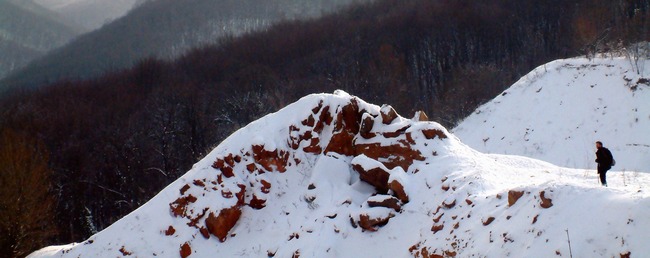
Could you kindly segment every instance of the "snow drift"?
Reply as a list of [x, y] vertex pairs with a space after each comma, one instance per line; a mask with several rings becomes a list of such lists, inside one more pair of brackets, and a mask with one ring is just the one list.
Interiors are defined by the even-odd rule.
[[[481, 154], [464, 145], [439, 124], [427, 121], [426, 115], [420, 111], [411, 119], [401, 117], [389, 106], [375, 106], [343, 92], [310, 95], [287, 107], [250, 124], [229, 137], [191, 170], [137, 210], [82, 243], [43, 248], [29, 257], [387, 257], [569, 257], [570, 252], [576, 257], [627, 257], [650, 252], [647, 229], [650, 225], [650, 197], [644, 190], [650, 181], [646, 174], [638, 175], [636, 183], [617, 188], [601, 188], [593, 175], [522, 157]], [[571, 251], [567, 242], [567, 231], [571, 239]]]
[[600, 140], [611, 150], [617, 162], [613, 170], [650, 172], [650, 76], [650, 62], [641, 58], [638, 62], [625, 58], [597, 58], [590, 60], [582, 58], [555, 61], [541, 66], [522, 78], [499, 96], [478, 109], [452, 131], [465, 143], [481, 152], [520, 155], [543, 160], [561, 166], [586, 169], [595, 169], [595, 141]]

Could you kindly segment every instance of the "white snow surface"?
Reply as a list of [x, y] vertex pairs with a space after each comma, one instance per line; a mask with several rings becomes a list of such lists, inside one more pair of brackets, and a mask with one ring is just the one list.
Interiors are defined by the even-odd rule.
[[650, 172], [650, 80], [650, 61], [642, 59], [635, 66], [629, 58], [573, 58], [575, 59], [558, 60], [541, 66], [522, 78], [496, 98], [480, 107], [471, 115], [459, 124], [453, 131], [464, 143], [481, 152], [518, 155], [544, 160], [559, 166], [583, 169], [595, 169], [595, 141], [601, 141], [612, 152], [617, 164], [612, 169], [616, 171]]
[[[377, 117], [371, 132], [391, 131], [404, 128], [403, 135], [393, 138], [363, 139], [356, 134], [356, 142], [374, 142], [386, 146], [405, 139], [407, 133], [412, 139], [411, 148], [420, 152], [425, 160], [416, 160], [406, 169], [392, 169], [391, 180], [403, 182], [410, 199], [399, 212], [383, 207], [368, 207], [367, 200], [379, 201], [387, 199], [384, 195], [373, 196], [378, 190], [361, 179], [351, 165], [353, 160], [368, 167], [380, 167], [366, 156], [353, 157], [331, 152], [317, 154], [303, 151], [310, 141], [302, 141], [299, 148], [292, 149], [287, 139], [307, 130], [303, 122], [320, 104], [334, 112], [356, 100], [359, 108], [376, 117], [381, 109], [340, 91], [336, 95], [318, 94], [308, 96], [235, 132], [188, 172], [141, 207], [82, 243], [48, 247], [33, 253], [28, 257], [180, 257], [180, 247], [186, 243], [191, 247], [191, 257], [290, 257], [295, 254], [306, 257], [422, 257], [423, 253], [462, 257], [569, 257], [570, 253], [575, 257], [618, 257], [629, 252], [634, 257], [650, 253], [650, 232], [650, 193], [646, 190], [650, 184], [650, 175], [645, 173], [625, 174], [616, 171], [610, 174], [610, 189], [598, 185], [595, 171], [563, 168], [545, 162], [523, 157], [480, 153], [465, 145], [437, 123], [398, 118], [386, 126]], [[195, 215], [206, 209], [208, 213], [236, 205], [237, 198], [224, 198], [222, 192], [227, 189], [234, 193], [238, 191], [238, 183], [246, 186], [246, 203], [250, 202], [252, 193], [267, 199], [266, 206], [262, 210], [243, 205], [242, 214], [223, 242], [211, 235], [207, 240], [196, 227], [188, 226], [188, 218], [173, 215], [169, 205], [180, 197], [191, 195], [198, 199], [186, 207], [188, 214]], [[253, 144], [264, 145], [264, 149], [288, 151], [290, 158], [285, 172], [250, 173], [246, 168], [247, 152]], [[212, 167], [215, 160], [225, 158], [231, 154], [241, 154], [242, 161], [233, 166], [234, 176], [213, 185], [224, 173]], [[386, 225], [376, 227], [376, 231], [366, 230], [350, 222], [362, 215], [372, 218], [391, 218]], [[333, 123], [316, 136], [324, 150], [336, 132]], [[428, 139], [421, 133], [423, 129], [438, 129], [448, 137]], [[523, 191], [523, 196], [510, 207], [508, 202], [509, 190]], [[541, 191], [553, 202], [551, 208], [541, 208]], [[272, 184], [266, 195], [258, 187], [261, 179]], [[170, 225], [176, 230], [172, 235], [164, 234]], [[214, 188], [198, 186], [195, 182], [201, 182]], [[186, 185], [190, 186], [183, 194], [180, 190]], [[567, 231], [570, 236], [571, 246], [567, 242]], [[538, 133], [555, 133], [538, 129]], [[203, 226], [204, 216], [197, 224]]]

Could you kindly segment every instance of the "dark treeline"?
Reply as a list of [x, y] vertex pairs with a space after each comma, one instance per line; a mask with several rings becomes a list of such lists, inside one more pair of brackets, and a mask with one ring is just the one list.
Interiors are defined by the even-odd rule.
[[[307, 94], [342, 89], [374, 103], [390, 103], [406, 117], [421, 109], [445, 126], [452, 126], [482, 103], [492, 98], [534, 67], [554, 59], [594, 53], [648, 39], [648, 19], [650, 0], [575, 0], [490, 0], [387, 0], [355, 7], [315, 20], [289, 22], [274, 26], [265, 31], [225, 40], [217, 45], [194, 50], [175, 61], [162, 61], [151, 58], [143, 60], [132, 69], [85, 81], [65, 81], [37, 90], [13, 93], [0, 102], [0, 129], [4, 132], [20, 132], [21, 137], [7, 137], [2, 141], [35, 142], [46, 147], [34, 154], [46, 153], [51, 175], [49, 190], [56, 202], [52, 212], [57, 234], [42, 241], [42, 245], [79, 241], [104, 228], [142, 204], [183, 173], [234, 130], [267, 113], [278, 109]], [[0, 241], [17, 241], [6, 237]]]

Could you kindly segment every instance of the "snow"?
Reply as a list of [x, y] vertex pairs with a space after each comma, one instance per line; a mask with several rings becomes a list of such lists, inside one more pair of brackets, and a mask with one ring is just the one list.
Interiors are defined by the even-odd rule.
[[[650, 192], [645, 191], [650, 185], [650, 173], [612, 172], [609, 177], [611, 188], [600, 187], [594, 170], [562, 168], [546, 162], [520, 156], [481, 153], [469, 147], [437, 123], [400, 118], [385, 126], [376, 117], [372, 132], [377, 134], [404, 129], [404, 134], [394, 138], [378, 136], [370, 139], [355, 136], [356, 143], [377, 143], [384, 146], [406, 141], [404, 135], [408, 134], [414, 142], [409, 146], [423, 155], [425, 160], [415, 160], [406, 170], [399, 166], [391, 169], [383, 162], [364, 155], [348, 156], [332, 152], [316, 154], [303, 151], [309, 141], [303, 141], [297, 149], [291, 149], [287, 139], [303, 135], [309, 128], [302, 123], [308, 117], [323, 114], [314, 107], [328, 107], [333, 112], [354, 101], [371, 115], [378, 116], [381, 108], [338, 91], [336, 95], [316, 94], [308, 96], [235, 132], [184, 175], [138, 209], [82, 243], [48, 247], [33, 253], [28, 257], [123, 257], [125, 251], [135, 257], [179, 257], [179, 247], [187, 242], [191, 247], [191, 257], [289, 257], [295, 254], [305, 257], [410, 257], [423, 252], [460, 257], [568, 257], [567, 229], [570, 236], [573, 257], [613, 257], [630, 251], [634, 256], [650, 253], [647, 243], [650, 225]], [[236, 205], [237, 198], [223, 198], [222, 191], [238, 192], [241, 184], [246, 186], [246, 202], [250, 202], [252, 194], [266, 198], [266, 207], [258, 209], [243, 205], [241, 216], [223, 243], [213, 236], [205, 239], [195, 227], [188, 226], [188, 219], [171, 213], [169, 205], [180, 197], [194, 196], [199, 200], [187, 206], [187, 212], [192, 216], [202, 211], [213, 212]], [[382, 201], [390, 198], [359, 178], [351, 164], [390, 171], [390, 179], [399, 181], [408, 192], [409, 202], [402, 204], [400, 212], [384, 207], [369, 207], [367, 201]], [[290, 158], [285, 172], [249, 173], [245, 162], [253, 158], [243, 154], [254, 145], [264, 146], [265, 151], [287, 151]], [[227, 178], [211, 165], [218, 159], [226, 159], [232, 154], [241, 154], [242, 161], [233, 165], [234, 177]], [[374, 233], [350, 222], [363, 215], [373, 219], [390, 218], [387, 225], [376, 227]], [[333, 124], [326, 126], [317, 136], [324, 150], [337, 131]], [[430, 129], [440, 130], [448, 138], [427, 139], [420, 131]], [[509, 190], [523, 191], [522, 197], [510, 207], [508, 200]], [[207, 184], [220, 179], [219, 191], [197, 185], [197, 181]], [[541, 191], [553, 202], [550, 208], [541, 208]], [[272, 185], [267, 193], [257, 188], [262, 179]], [[167, 236], [164, 231], [172, 225], [176, 232]], [[627, 163], [630, 159], [620, 158], [620, 164]], [[190, 188], [180, 191], [185, 184]]]
[[479, 108], [456, 127], [453, 131], [463, 142], [481, 152], [520, 155], [542, 160], [561, 166], [582, 169], [595, 169], [595, 141], [601, 141], [612, 152], [617, 162], [613, 170], [620, 171], [650, 172], [650, 138], [648, 134], [650, 126], [650, 83], [646, 80], [650, 77], [650, 72], [643, 68], [648, 66], [649, 61], [641, 59], [639, 65], [633, 65], [628, 58], [597, 58], [590, 60], [582, 58], [555, 61], [541, 66], [522, 78], [499, 96]]

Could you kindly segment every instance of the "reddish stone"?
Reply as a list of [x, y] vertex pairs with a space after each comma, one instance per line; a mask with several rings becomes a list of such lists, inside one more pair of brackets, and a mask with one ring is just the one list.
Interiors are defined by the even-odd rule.
[[254, 193], [253, 196], [249, 204], [250, 207], [256, 209], [261, 209], [265, 207], [266, 200], [258, 198]]
[[509, 206], [513, 206], [518, 200], [519, 199], [523, 196], [524, 192], [523, 191], [519, 191], [511, 190], [508, 193], [508, 202]]
[[164, 233], [166, 236], [170, 236], [174, 234], [176, 231], [174, 227], [170, 225], [167, 230], [164, 231]]
[[424, 129], [426, 130], [422, 130], [423, 135], [427, 138], [425, 139], [433, 139], [436, 137], [440, 138], [438, 139], [443, 139], [447, 138], [447, 136], [443, 131], [436, 129]]
[[417, 111], [414, 116], [413, 120], [422, 122], [429, 121], [429, 119], [425, 112], [423, 111]]
[[390, 208], [396, 211], [397, 212], [401, 211], [401, 205], [398, 199], [394, 197], [390, 196], [392, 197], [384, 199], [380, 202], [368, 200], [367, 202], [369, 207], [383, 207]]
[[194, 179], [193, 184], [200, 187], [205, 187], [205, 184], [200, 180], [195, 180]]
[[123, 256], [128, 256], [132, 255], [132, 253], [126, 250], [124, 246], [122, 246], [121, 249], [118, 250], [122, 253]]
[[456, 200], [454, 199], [451, 203], [447, 203], [444, 201], [443, 200], [442, 206], [447, 209], [449, 209], [453, 208], [456, 204]]
[[235, 194], [238, 200], [237, 205], [243, 205], [245, 202], [245, 194], [246, 186], [242, 184], [238, 184], [238, 186], [240, 189], [240, 191], [239, 192]]
[[385, 146], [379, 143], [357, 144], [355, 147], [357, 154], [363, 154], [368, 157], [377, 160], [382, 160], [382, 163], [389, 169], [399, 166], [406, 171], [412, 165], [415, 160], [423, 161], [425, 159], [419, 151], [412, 149], [408, 143], [402, 141], [397, 144]]
[[328, 145], [325, 150], [325, 153], [332, 152], [347, 156], [355, 156], [356, 153], [354, 144], [353, 143], [355, 135], [350, 133], [346, 131], [342, 131], [344, 132], [337, 133], [332, 136]]
[[234, 172], [232, 168], [233, 167], [222, 167], [221, 169], [222, 173], [226, 178], [230, 178], [234, 176]]
[[322, 148], [320, 146], [320, 139], [318, 138], [312, 138], [309, 146], [303, 148], [303, 151], [307, 153], [319, 154], [322, 152]]
[[270, 191], [271, 187], [271, 183], [269, 183], [269, 182], [265, 180], [261, 180], [260, 182], [262, 185], [261, 191], [264, 193], [268, 194]]
[[384, 194], [388, 192], [389, 188], [388, 185], [388, 181], [390, 174], [386, 171], [381, 168], [374, 168], [367, 171], [360, 165], [354, 163], [353, 168], [354, 170], [359, 173], [361, 180], [368, 183], [376, 188], [379, 192]]
[[249, 172], [253, 173], [258, 170], [256, 165], [254, 164], [256, 163], [251, 163], [246, 166], [246, 167]]
[[439, 231], [444, 229], [444, 224], [440, 224], [438, 225], [433, 225], [431, 229], [431, 230], [434, 234], [438, 232]]
[[397, 112], [391, 106], [387, 105], [382, 107], [381, 117], [382, 119], [382, 123], [387, 125], [393, 122], [398, 116]]
[[329, 111], [329, 106], [327, 106], [322, 109], [319, 118], [313, 130], [318, 133], [321, 133], [324, 128], [325, 125], [331, 125], [333, 118]]
[[185, 184], [180, 190], [180, 194], [183, 195], [184, 195], [185, 192], [190, 189], [190, 186], [187, 184]]
[[209, 231], [205, 227], [201, 227], [199, 230], [200, 234], [206, 239], [209, 239], [210, 237]]
[[225, 166], [225, 161], [222, 159], [218, 159], [213, 163], [212, 167], [216, 169], [219, 169]]
[[489, 217], [486, 221], [482, 221], [482, 223], [485, 227], [486, 226], [492, 223], [495, 219], [494, 217]]
[[398, 199], [404, 203], [408, 203], [409, 201], [409, 197], [404, 188], [404, 187], [399, 181], [393, 180], [388, 185], [390, 190], [392, 190], [395, 195]]
[[252, 145], [253, 157], [256, 163], [260, 165], [265, 169], [270, 172], [276, 170], [280, 172], [285, 172], [288, 163], [289, 157], [289, 153], [285, 151], [278, 151], [277, 149], [272, 151], [265, 150], [263, 145]]
[[235, 163], [234, 158], [232, 154], [230, 154], [224, 158], [225, 163], [227, 164], [231, 167], [235, 166]]
[[362, 228], [364, 229], [372, 232], [377, 231], [376, 227], [386, 225], [392, 216], [392, 214], [386, 217], [382, 218], [378, 218], [370, 219], [369, 215], [365, 214], [361, 214], [360, 216], [358, 225]]
[[185, 258], [191, 255], [192, 251], [190, 246], [188, 242], [186, 242], [180, 247], [180, 251], [179, 251], [181, 258]]
[[317, 106], [312, 109], [312, 112], [313, 114], [317, 114], [320, 109], [322, 108], [323, 104], [323, 100], [320, 100]]
[[302, 125], [312, 127], [315, 125], [315, 120], [313, 116], [311, 114], [308, 118], [302, 121]]
[[553, 206], [552, 201], [551, 199], [545, 197], [545, 191], [541, 191], [540, 194], [541, 201], [540, 206], [543, 208], [549, 208]]
[[176, 217], [181, 216], [185, 216], [188, 204], [196, 202], [197, 198], [191, 195], [190, 195], [185, 197], [181, 197], [174, 201], [174, 202], [170, 203], [170, 207], [171, 211]]
[[374, 124], [374, 120], [372, 116], [368, 115], [366, 115], [363, 119], [361, 123], [359, 134], [361, 136], [366, 139], [374, 138], [377, 135], [371, 132], [373, 128]]
[[241, 209], [238, 205], [233, 207], [221, 210], [216, 217], [212, 211], [208, 216], [208, 217], [205, 221], [207, 228], [210, 233], [218, 238], [221, 242], [225, 241], [227, 237], [229, 232], [235, 225], [239, 219], [242, 213]]

